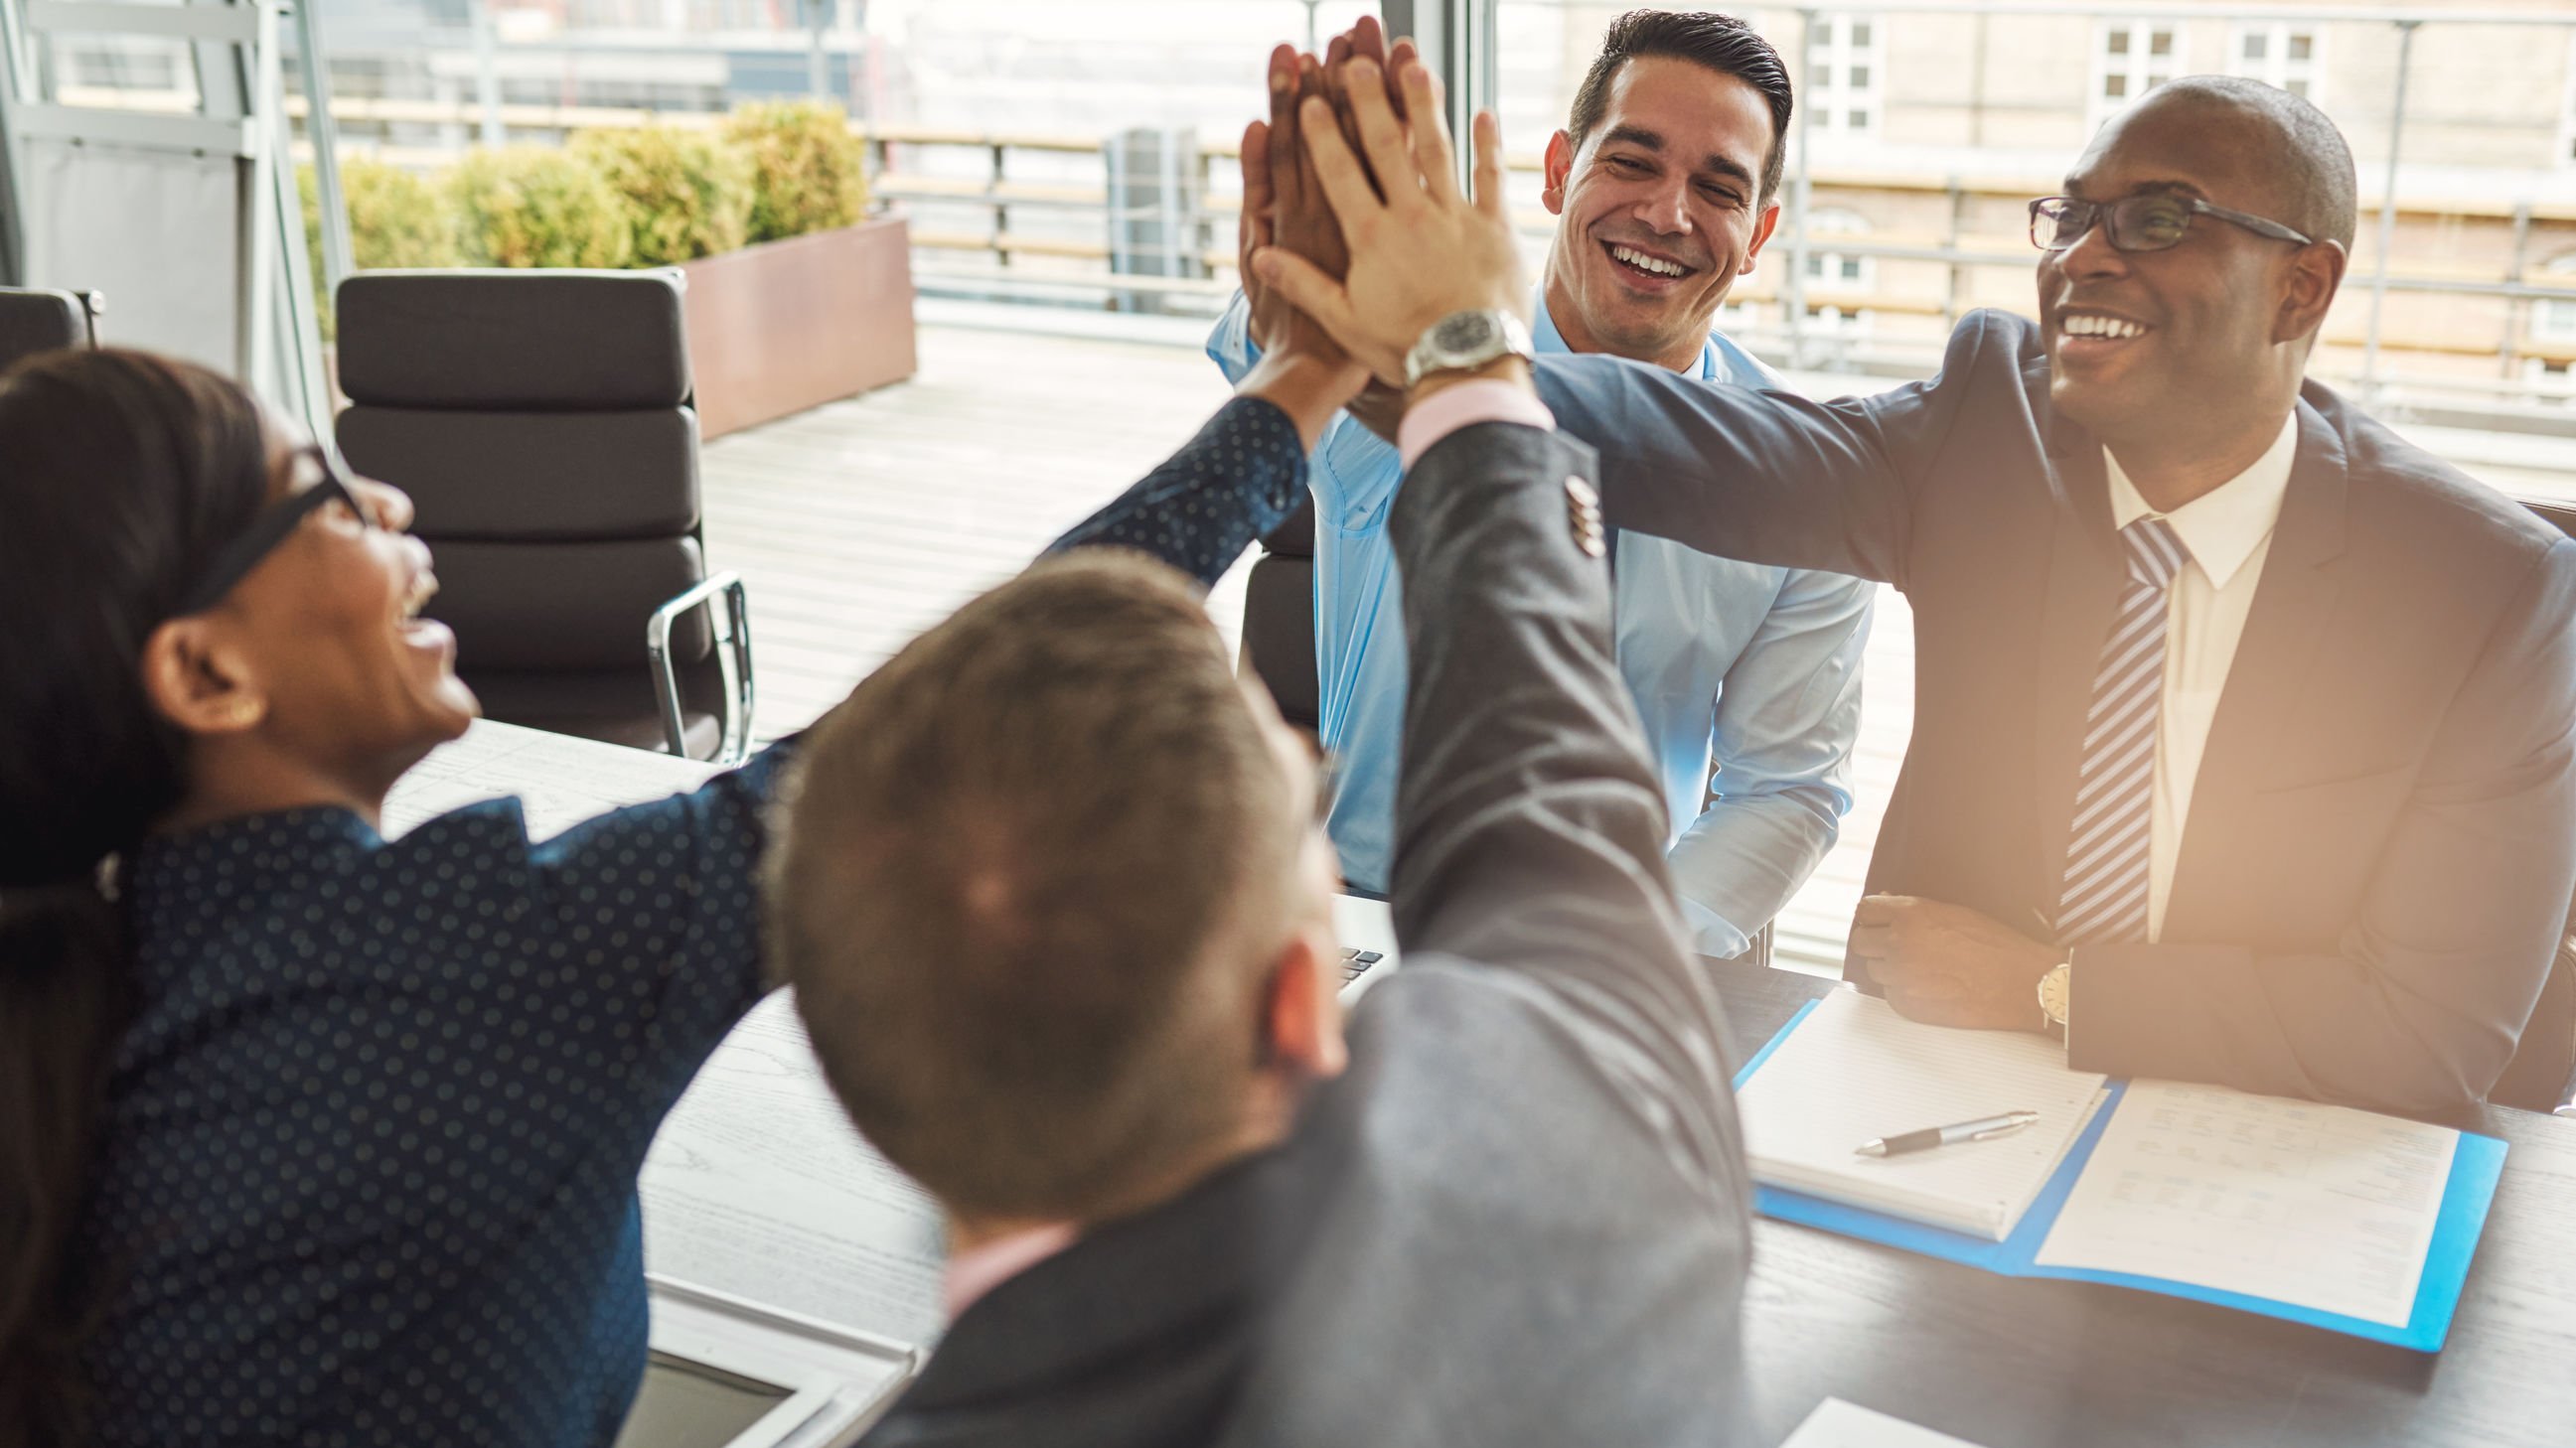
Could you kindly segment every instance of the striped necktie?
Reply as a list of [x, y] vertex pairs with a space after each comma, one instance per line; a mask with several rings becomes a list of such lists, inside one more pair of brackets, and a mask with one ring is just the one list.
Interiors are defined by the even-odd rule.
[[2144, 517], [2122, 530], [2128, 577], [2096, 671], [2082, 751], [2075, 810], [2056, 922], [2060, 945], [2146, 940], [2149, 922], [2152, 795], [2167, 650], [2169, 585], [2188, 556], [2168, 522]]

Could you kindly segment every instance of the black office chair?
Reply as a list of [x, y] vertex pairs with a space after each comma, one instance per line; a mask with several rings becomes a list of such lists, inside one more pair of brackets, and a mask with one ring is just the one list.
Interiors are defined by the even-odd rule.
[[44, 352], [77, 348], [94, 348], [97, 344], [96, 317], [102, 306], [96, 293], [9, 288], [0, 288], [0, 370], [5, 370], [23, 358]]
[[1264, 682], [1285, 720], [1312, 735], [1319, 729], [1320, 711], [1315, 606], [1314, 509], [1311, 497], [1261, 543], [1262, 552], [1248, 573], [1241, 648], [1241, 666]]
[[[2488, 1099], [2497, 1104], [2548, 1112], [2576, 1106], [2576, 902], [2571, 902], [2567, 932], [2563, 933], [2541, 998], [2524, 1030], [2520, 1046]], [[2576, 537], [2576, 505], [2525, 499], [2525, 506], [2565, 534]]]
[[707, 574], [703, 553], [697, 430], [678, 272], [458, 271], [361, 273], [337, 291], [340, 385], [354, 404], [339, 417], [337, 439], [352, 468], [403, 488], [417, 504], [416, 532], [433, 546], [441, 589], [427, 611], [457, 631], [462, 674], [493, 719], [703, 759], [736, 762], [748, 754], [753, 696], [746, 590], [733, 573]]

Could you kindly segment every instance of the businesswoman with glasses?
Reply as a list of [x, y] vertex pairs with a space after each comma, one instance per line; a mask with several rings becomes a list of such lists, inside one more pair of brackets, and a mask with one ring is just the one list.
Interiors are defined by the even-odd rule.
[[599, 817], [541, 846], [530, 843], [515, 800], [472, 805], [387, 842], [378, 812], [398, 776], [475, 717], [445, 628], [417, 617], [436, 582], [399, 491], [349, 476], [228, 380], [175, 361], [115, 352], [53, 354], [0, 379], [0, 1132], [0, 1443], [607, 1443], [625, 1415], [647, 1352], [635, 1179], [653, 1132], [696, 1068], [760, 992], [755, 881], [765, 804], [785, 752], [775, 749], [693, 793]]

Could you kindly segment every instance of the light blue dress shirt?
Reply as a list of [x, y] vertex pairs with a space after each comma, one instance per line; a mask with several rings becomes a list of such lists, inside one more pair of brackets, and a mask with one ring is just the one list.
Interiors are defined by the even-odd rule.
[[[1700, 951], [1715, 956], [1739, 955], [1823, 859], [1851, 802], [1848, 762], [1858, 729], [1862, 664], [1873, 586], [1848, 576], [1720, 559], [1660, 538], [1623, 532], [1616, 537], [1614, 600], [1617, 661], [1644, 722], [1675, 828], [1668, 858]], [[1386, 523], [1402, 474], [1397, 450], [1345, 415], [1328, 425], [1309, 469], [1316, 510], [1317, 639], [1321, 741], [1340, 764], [1326, 822], [1350, 884], [1379, 894], [1387, 891], [1407, 670], [1400, 587]], [[1713, 332], [1696, 367], [1709, 382], [1776, 387], [1777, 378], [1736, 344]], [[1240, 294], [1209, 337], [1208, 354], [1236, 382], [1258, 361]], [[1540, 298], [1532, 337], [1539, 353], [1569, 352]]]

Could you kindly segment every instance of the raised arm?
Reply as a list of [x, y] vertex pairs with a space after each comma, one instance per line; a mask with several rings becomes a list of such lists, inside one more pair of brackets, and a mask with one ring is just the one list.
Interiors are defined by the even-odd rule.
[[1986, 313], [1965, 318], [1951, 338], [1941, 372], [1930, 380], [1863, 397], [1817, 402], [1787, 391], [1686, 379], [1662, 367], [1601, 354], [1546, 356], [1533, 369], [1538, 392], [1562, 428], [1599, 452], [1604, 514], [1612, 527], [1665, 537], [1710, 554], [1775, 566], [1824, 570], [1904, 586], [1915, 488], [1948, 438], [1970, 380], [1981, 370], [2014, 369], [2021, 361]]
[[[1409, 667], [1392, 895], [1397, 931], [1407, 949], [1467, 964], [1523, 1001], [1631, 1107], [1625, 1118], [1655, 1136], [1678, 1171], [1719, 1199], [1744, 1190], [1719, 1008], [1685, 943], [1663, 858], [1666, 815], [1641, 728], [1613, 660], [1604, 536], [1589, 478], [1598, 475], [1592, 452], [1549, 427], [1518, 358], [1504, 357], [1473, 374], [1443, 371], [1409, 387], [1400, 441], [1410, 465], [1389, 522], [1403, 584]], [[1386, 353], [1448, 314], [1527, 306], [1503, 194], [1500, 141], [1490, 115], [1478, 116], [1473, 198], [1458, 189], [1434, 84], [1417, 63], [1399, 69], [1415, 124], [1408, 134], [1379, 99], [1374, 70], [1354, 61], [1349, 84], [1357, 132], [1385, 194], [1372, 187], [1346, 143], [1310, 109], [1306, 133], [1315, 171], [1351, 243], [1348, 279], [1337, 285], [1268, 251], [1255, 258], [1276, 284], [1280, 275], [1354, 353]]]
[[1612, 656], [1607, 567], [1578, 544], [1593, 455], [1578, 443], [1535, 427], [1486, 422], [1442, 440], [1418, 459], [1390, 521], [1404, 582], [1410, 665], [1392, 893], [1397, 929], [1407, 949], [1437, 951], [1517, 973], [1622, 1043], [1619, 1053], [1688, 1112], [1725, 1098], [1721, 1018], [1690, 956], [1662, 856], [1666, 816], [1644, 737]]

